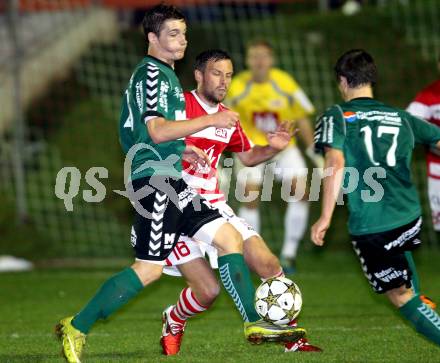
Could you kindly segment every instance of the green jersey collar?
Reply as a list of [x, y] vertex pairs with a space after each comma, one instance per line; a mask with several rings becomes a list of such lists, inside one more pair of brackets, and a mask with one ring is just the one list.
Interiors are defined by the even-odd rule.
[[168, 67], [172, 70], [174, 70], [169, 64], [153, 56], [149, 55], [147, 55], [146, 58], [150, 58], [155, 61], [158, 62], [163, 65]]

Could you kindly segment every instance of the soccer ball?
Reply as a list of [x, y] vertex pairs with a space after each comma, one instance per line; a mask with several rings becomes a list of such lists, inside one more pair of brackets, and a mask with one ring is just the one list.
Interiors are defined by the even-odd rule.
[[255, 308], [260, 317], [269, 322], [279, 325], [286, 325], [296, 318], [301, 311], [302, 303], [302, 295], [297, 285], [289, 279], [284, 277], [278, 277], [269, 279], [262, 283], [257, 289], [255, 295]]

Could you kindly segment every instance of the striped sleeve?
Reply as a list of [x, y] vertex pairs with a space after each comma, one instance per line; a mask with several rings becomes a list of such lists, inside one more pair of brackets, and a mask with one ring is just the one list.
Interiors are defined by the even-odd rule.
[[[146, 71], [144, 74], [144, 83], [143, 81], [139, 87], [143, 88], [141, 93], [144, 97], [144, 100], [141, 100], [141, 112], [143, 120], [145, 123], [151, 119], [158, 117], [166, 117], [168, 109], [167, 100], [167, 93], [170, 87], [166, 75], [153, 63], [151, 62], [146, 64]], [[137, 94], [138, 90], [136, 90]]]
[[334, 106], [328, 110], [322, 115], [318, 119], [315, 127], [314, 140], [315, 150], [319, 152], [323, 152], [325, 147], [340, 149], [342, 150], [344, 145], [345, 139], [345, 126], [341, 111], [338, 108], [338, 106]]

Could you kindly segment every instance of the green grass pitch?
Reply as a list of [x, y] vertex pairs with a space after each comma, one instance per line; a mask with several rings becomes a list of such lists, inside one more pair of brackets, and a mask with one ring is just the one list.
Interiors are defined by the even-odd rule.
[[[159, 342], [161, 327], [161, 312], [165, 306], [174, 303], [183, 284], [182, 279], [165, 277], [146, 290], [136, 299], [105, 322], [98, 323], [89, 335], [83, 362], [208, 362], [212, 363], [243, 362], [261, 363], [266, 362], [409, 362], [440, 362], [440, 350], [413, 331], [383, 297], [372, 293], [353, 254], [329, 251], [321, 254], [310, 252], [303, 254], [299, 262], [299, 272], [292, 277], [302, 289], [304, 301], [300, 322], [308, 331], [311, 342], [320, 345], [325, 353], [283, 353], [282, 345], [251, 346], [243, 337], [241, 319], [224, 291], [210, 311], [188, 322], [181, 353], [174, 357], [161, 357]], [[54, 324], [61, 318], [75, 312], [87, 301], [102, 282], [116, 270], [115, 269], [43, 269], [28, 273], [6, 274], [0, 275], [0, 362], [63, 362], [60, 353], [60, 346], [53, 334]], [[416, 256], [423, 292], [434, 299], [440, 302], [440, 287], [438, 273], [439, 252], [424, 250]]]

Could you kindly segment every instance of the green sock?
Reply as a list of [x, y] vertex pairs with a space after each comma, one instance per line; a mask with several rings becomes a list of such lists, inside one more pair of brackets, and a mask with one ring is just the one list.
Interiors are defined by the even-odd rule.
[[415, 294], [419, 294], [420, 292], [420, 286], [419, 279], [416, 268], [415, 263], [413, 259], [412, 253], [409, 251], [405, 251], [405, 256], [408, 262], [410, 270], [411, 270], [412, 274], [411, 280], [412, 286], [413, 289]]
[[72, 325], [86, 335], [94, 323], [99, 319], [106, 318], [115, 311], [125, 304], [142, 290], [143, 286], [137, 275], [132, 268], [127, 268], [113, 276], [104, 283], [93, 298], [88, 303], [74, 318], [72, 321]]
[[255, 309], [254, 304], [254, 298], [255, 290], [251, 279], [249, 270], [245, 262], [242, 254], [236, 253], [220, 256], [218, 259], [220, 276], [224, 287], [232, 298], [242, 317], [245, 322], [253, 322], [259, 320], [260, 318]]
[[426, 305], [421, 301], [419, 295], [415, 295], [415, 296], [399, 309], [401, 313], [415, 328], [418, 332], [422, 334], [427, 338], [438, 345], [440, 345], [440, 316], [436, 312]]

